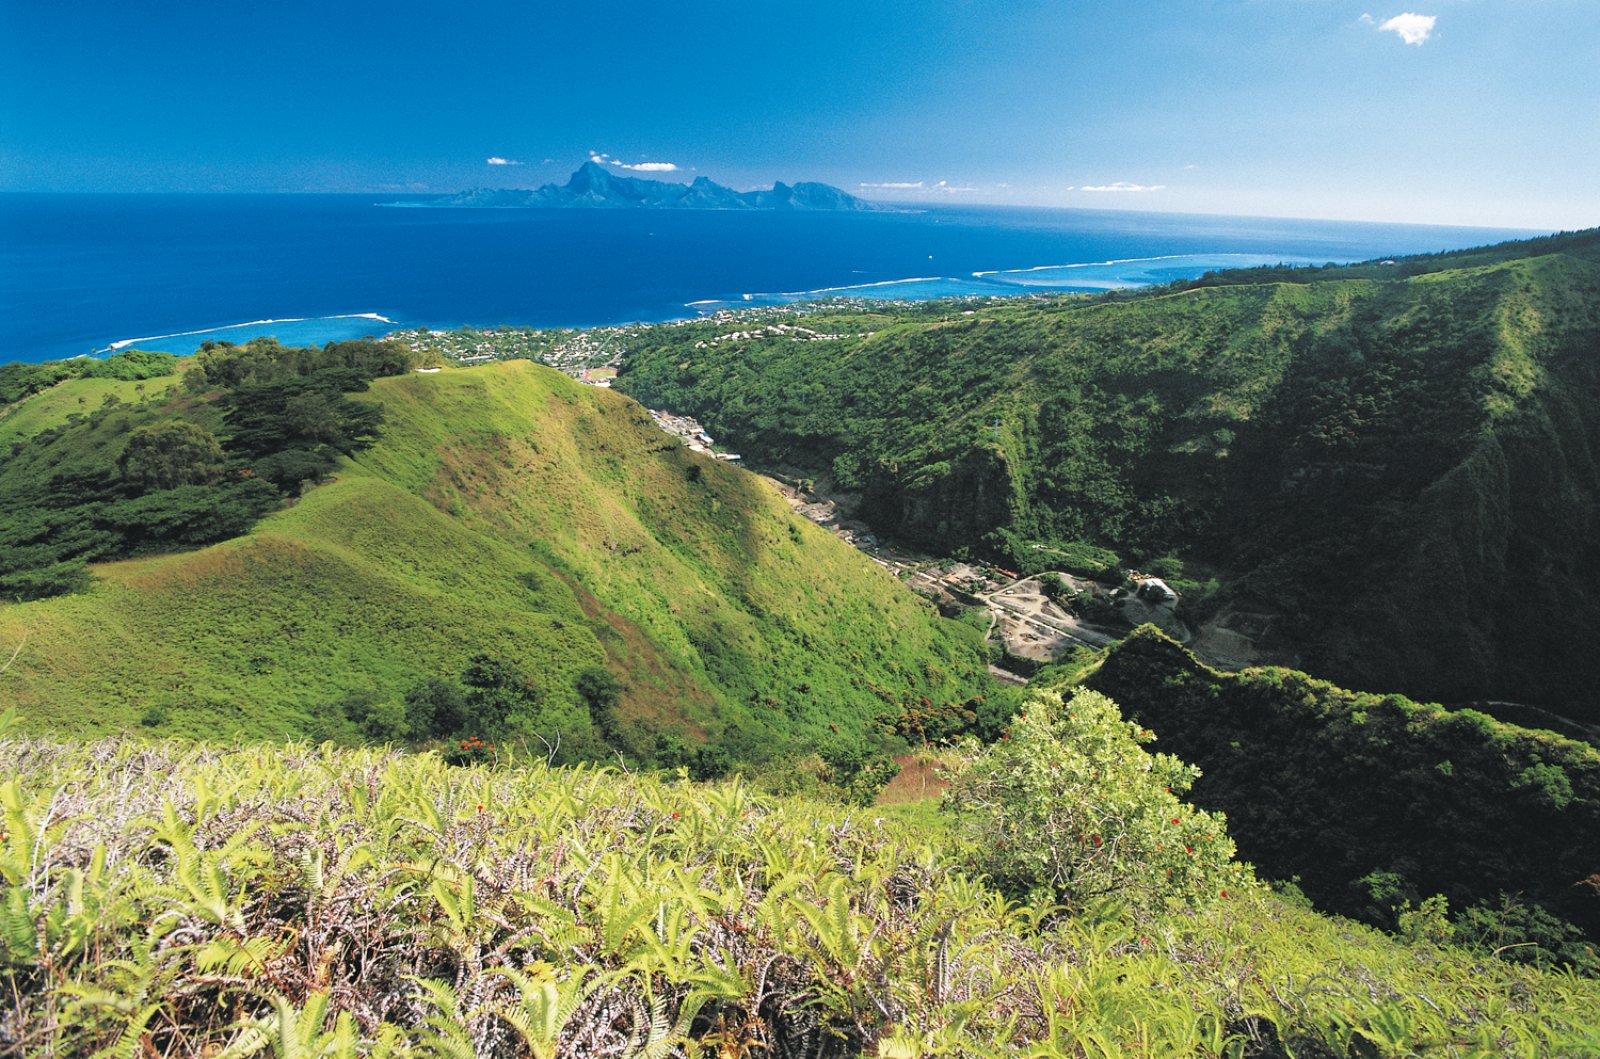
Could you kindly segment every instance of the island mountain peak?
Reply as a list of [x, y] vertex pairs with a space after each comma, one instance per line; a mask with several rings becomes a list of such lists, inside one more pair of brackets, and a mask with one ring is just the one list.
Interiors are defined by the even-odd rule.
[[564, 185], [547, 184], [535, 189], [473, 189], [420, 204], [424, 206], [462, 208], [677, 208], [681, 209], [873, 211], [891, 208], [862, 200], [838, 188], [818, 182], [774, 183], [772, 188], [740, 192], [699, 175], [689, 184], [618, 175], [593, 159], [579, 166]]

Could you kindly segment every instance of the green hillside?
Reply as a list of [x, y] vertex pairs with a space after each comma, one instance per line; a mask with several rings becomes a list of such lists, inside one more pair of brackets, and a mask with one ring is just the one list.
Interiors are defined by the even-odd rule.
[[757, 463], [788, 466], [860, 495], [862, 515], [882, 532], [944, 553], [970, 548], [1038, 569], [1044, 547], [1099, 544], [1138, 564], [1173, 555], [1221, 578], [1221, 593], [1188, 601], [1197, 622], [1230, 607], [1270, 618], [1269, 650], [1346, 685], [1452, 701], [1501, 699], [1550, 705], [1573, 717], [1600, 719], [1583, 663], [1600, 629], [1600, 474], [1592, 454], [1600, 443], [1600, 238], [1586, 234], [1342, 270], [1251, 270], [1144, 294], [954, 311], [951, 307], [853, 314], [847, 327], [817, 315], [807, 325], [829, 339], [715, 322], [653, 330], [634, 342], [619, 386], [653, 405], [698, 416], [715, 435]]
[[[652, 754], [658, 733], [719, 741], [737, 757], [759, 759], [799, 741], [860, 740], [883, 710], [920, 698], [962, 703], [988, 686], [981, 646], [970, 628], [944, 620], [862, 556], [792, 513], [777, 494], [748, 473], [689, 453], [624, 396], [579, 385], [548, 369], [521, 363], [379, 379], [353, 400], [383, 413], [375, 441], [338, 465], [336, 475], [238, 536], [210, 547], [96, 565], [97, 584], [89, 592], [0, 607], [0, 646], [21, 651], [0, 678], [0, 689], [32, 730], [93, 735], [144, 722], [164, 731], [279, 739], [304, 735], [356, 737], [350, 716], [379, 715], [426, 679], [459, 680], [477, 657], [499, 659], [521, 674], [522, 728], [474, 732], [489, 741], [514, 734], [562, 738], [579, 757], [608, 751], [575, 683], [584, 672], [602, 668], [620, 683], [620, 727], [608, 741], [636, 755]], [[175, 417], [207, 425], [227, 438], [231, 422], [200, 384], [168, 400], [109, 410], [36, 438], [0, 476], [17, 490], [47, 471], [93, 479], [144, 426]]]

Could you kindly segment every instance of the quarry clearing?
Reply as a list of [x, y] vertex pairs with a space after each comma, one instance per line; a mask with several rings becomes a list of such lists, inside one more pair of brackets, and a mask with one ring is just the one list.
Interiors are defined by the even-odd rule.
[[[1038, 576], [1022, 577], [992, 565], [933, 557], [883, 543], [854, 513], [860, 498], [855, 494], [830, 489], [829, 483], [780, 472], [761, 475], [800, 514], [859, 549], [914, 590], [949, 610], [982, 606], [990, 615], [985, 639], [1002, 645], [1010, 656], [1036, 663], [1056, 662], [1077, 647], [1106, 648], [1138, 624], [1153, 623], [1191, 649], [1205, 663], [1230, 671], [1261, 665], [1294, 665], [1298, 659], [1290, 652], [1268, 648], [1278, 616], [1226, 608], [1194, 630], [1176, 616], [1176, 599], [1145, 599], [1135, 591], [1063, 572], [1056, 574], [1084, 606], [1111, 617], [1110, 623], [1097, 623], [1046, 596]], [[1023, 683], [1027, 680], [1006, 668], [989, 667], [997, 679]]]

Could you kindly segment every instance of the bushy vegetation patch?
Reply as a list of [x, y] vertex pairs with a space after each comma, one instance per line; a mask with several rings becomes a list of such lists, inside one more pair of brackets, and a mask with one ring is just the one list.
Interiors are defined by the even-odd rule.
[[1146, 752], [1153, 733], [1123, 719], [1116, 704], [1101, 694], [1080, 690], [1064, 701], [1057, 693], [1035, 697], [995, 745], [974, 754], [945, 798], [969, 835], [984, 874], [1002, 888], [1037, 905], [1059, 904], [1080, 911], [1099, 902], [1118, 901], [1146, 918], [1185, 903], [1208, 903], [1241, 896], [1251, 882], [1232, 862], [1234, 849], [1221, 816], [1198, 811], [1181, 800], [1200, 773], [1170, 754]]
[[1580, 1055], [1595, 1048], [1595, 985], [1426, 946], [1404, 948], [1358, 927], [1338, 926], [1253, 889], [1154, 914], [1015, 903], [972, 874], [962, 850], [891, 819], [801, 801], [760, 798], [738, 782], [706, 787], [595, 768], [447, 766], [436, 757], [291, 745], [270, 750], [109, 741], [78, 746], [9, 737], [0, 742], [4, 836], [0, 841], [0, 1047], [12, 1054], [216, 1056], [775, 1056], [781, 1059], [893, 1056]]
[[169, 376], [175, 372], [178, 358], [168, 353], [130, 349], [103, 359], [84, 358], [38, 363], [15, 362], [0, 364], [0, 406], [11, 405], [66, 380], [86, 378], [137, 381]]

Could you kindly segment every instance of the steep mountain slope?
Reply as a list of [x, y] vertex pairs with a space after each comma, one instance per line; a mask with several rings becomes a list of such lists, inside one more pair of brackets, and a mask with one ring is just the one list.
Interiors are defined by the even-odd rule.
[[[862, 494], [862, 513], [884, 532], [943, 551], [977, 546], [1027, 566], [1044, 546], [1089, 540], [1141, 561], [1172, 553], [1212, 565], [1224, 577], [1223, 601], [1275, 618], [1282, 646], [1297, 652], [1307, 668], [1350, 685], [1450, 700], [1506, 699], [1553, 704], [1575, 717], [1600, 718], [1581, 663], [1600, 626], [1600, 266], [1596, 239], [1576, 236], [1361, 269], [1245, 273], [1149, 295], [944, 314], [884, 313], [870, 335], [820, 342], [770, 333], [717, 340], [718, 324], [657, 330], [633, 349], [621, 386], [653, 404], [694, 414], [754, 460], [791, 465]], [[822, 317], [817, 332], [843, 333]]]
[[[1294, 879], [1321, 908], [1394, 927], [1394, 906], [1443, 893], [1456, 913], [1465, 913], [1464, 929], [1494, 921], [1521, 927], [1540, 947], [1512, 958], [1568, 959], [1600, 969], [1592, 944], [1600, 937], [1600, 752], [1595, 746], [1495, 721], [1476, 710], [1449, 711], [1396, 696], [1352, 693], [1291, 670], [1268, 668], [1225, 674], [1212, 669], [1148, 625], [1110, 649], [1084, 682], [1117, 700], [1129, 718], [1154, 729], [1160, 747], [1201, 768], [1191, 796], [1197, 805], [1225, 813], [1242, 856], [1271, 878]], [[1550, 914], [1575, 926], [1529, 929]]]
[[[376, 443], [291, 507], [268, 516], [248, 535], [200, 551], [99, 565], [102, 582], [87, 593], [0, 607], [0, 647], [22, 650], [0, 678], [0, 691], [33, 729], [87, 733], [112, 731], [146, 718], [158, 727], [194, 734], [234, 732], [253, 737], [337, 733], [345, 723], [339, 705], [354, 696], [392, 700], [427, 677], [453, 678], [480, 654], [508, 659], [528, 675], [550, 725], [569, 739], [595, 739], [573, 681], [583, 670], [604, 666], [623, 683], [620, 706], [628, 748], [647, 753], [657, 732], [718, 739], [738, 756], [761, 757], [792, 740], [863, 736], [878, 712], [921, 697], [960, 702], [987, 686], [982, 650], [971, 630], [940, 618], [863, 556], [791, 513], [780, 497], [751, 474], [689, 453], [629, 400], [524, 362], [378, 380], [360, 401], [382, 404], [387, 418]], [[128, 430], [110, 420], [79, 429]]]

